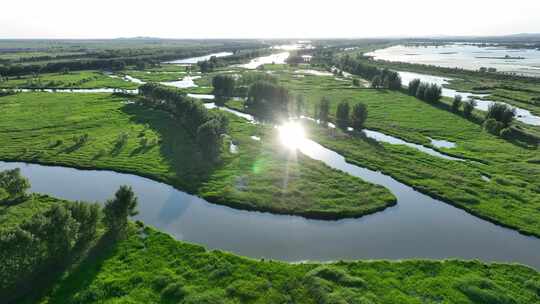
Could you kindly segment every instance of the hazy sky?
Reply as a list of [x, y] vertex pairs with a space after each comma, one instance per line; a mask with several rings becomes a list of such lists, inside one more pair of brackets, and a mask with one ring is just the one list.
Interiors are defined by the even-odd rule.
[[286, 0], [263, 1], [225, 0], [218, 1], [202, 0], [187, 1], [183, 0], [92, 0], [88, 1], [66, 0], [3, 0], [1, 4], [2, 16], [0, 20], [0, 38], [108, 38], [142, 36], [170, 38], [226, 38], [347, 37], [454, 35], [499, 35], [513, 33], [533, 32], [540, 33], [540, 0], [487, 1], [473, 0], [455, 0], [451, 1], [423, 0], [391, 1], [383, 0], [357, 1], [334, 0], [328, 1]]

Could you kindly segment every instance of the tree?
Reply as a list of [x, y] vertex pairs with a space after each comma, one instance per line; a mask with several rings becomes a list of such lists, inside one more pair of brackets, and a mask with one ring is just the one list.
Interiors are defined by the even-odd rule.
[[349, 125], [349, 117], [350, 107], [348, 102], [344, 101], [342, 101], [342, 102], [338, 104], [336, 112], [336, 120], [337, 126], [341, 129], [346, 130]]
[[382, 85], [382, 80], [380, 75], [375, 75], [377, 76], [373, 77], [371, 85], [372, 88], [380, 88]]
[[230, 97], [233, 95], [235, 87], [235, 80], [232, 76], [226, 75], [216, 75], [212, 80], [212, 84], [214, 88], [213, 93], [218, 97]]
[[457, 113], [459, 110], [462, 104], [462, 96], [460, 95], [455, 95], [453, 100], [452, 107], [452, 111]]
[[418, 87], [419, 87], [421, 82], [420, 79], [415, 79], [411, 81], [410, 80], [408, 87], [408, 89], [409, 95], [413, 96], [417, 96]]
[[472, 99], [469, 99], [469, 100], [463, 103], [463, 111], [464, 115], [466, 118], [470, 118], [472, 114], [473, 109], [476, 107], [476, 101]]
[[248, 98], [246, 102], [246, 107], [254, 114], [260, 117], [273, 120], [281, 118], [288, 117], [288, 112], [290, 97], [289, 91], [285, 87], [266, 81], [258, 81], [250, 85], [248, 92]]
[[367, 108], [363, 103], [358, 103], [353, 106], [353, 107], [351, 115], [351, 120], [350, 118], [352, 128], [357, 131], [359, 131], [364, 128], [363, 127], [368, 115]]
[[358, 87], [359, 85], [360, 87], [360, 80], [358, 78], [354, 78], [352, 81], [352, 83], [353, 85]]
[[329, 120], [330, 102], [329, 98], [325, 96], [321, 100], [318, 107], [318, 114], [317, 116], [320, 122], [323, 126], [323, 127], [327, 127], [328, 125]]
[[209, 161], [214, 162], [219, 159], [221, 148], [222, 143], [221, 136], [221, 126], [218, 120], [212, 119], [203, 124], [198, 128], [196, 140], [204, 155], [206, 159], [211, 160]]
[[513, 119], [516, 114], [516, 110], [506, 104], [502, 103], [492, 103], [489, 107], [485, 117], [486, 120], [493, 119], [503, 124], [504, 127], [508, 127], [511, 123]]
[[295, 113], [297, 117], [298, 115], [298, 117], [303, 115], [305, 111], [305, 96], [301, 94], [299, 94], [296, 96]]
[[110, 233], [117, 236], [124, 232], [127, 227], [128, 219], [129, 216], [134, 216], [138, 214], [136, 210], [138, 201], [131, 187], [125, 185], [120, 187], [116, 193], [114, 199], [107, 200], [104, 207], [104, 221]]
[[504, 124], [503, 123], [498, 121], [493, 118], [488, 118], [490, 119], [486, 119], [483, 124], [484, 130], [485, 130], [492, 134], [496, 135], [500, 135], [500, 131], [504, 128]]
[[26, 191], [31, 187], [30, 183], [27, 178], [23, 177], [20, 172], [19, 167], [14, 169], [0, 172], [0, 189], [4, 189], [4, 191], [8, 194], [8, 198], [12, 200], [26, 196]]

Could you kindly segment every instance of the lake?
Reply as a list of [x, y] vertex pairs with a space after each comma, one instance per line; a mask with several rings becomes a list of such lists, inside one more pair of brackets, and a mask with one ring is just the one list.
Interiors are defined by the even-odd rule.
[[511, 49], [497, 46], [481, 47], [477, 45], [453, 44], [439, 46], [414, 46], [398, 45], [365, 54], [371, 56], [378, 60], [384, 60], [398, 62], [403, 62], [432, 65], [451, 68], [459, 68], [471, 70], [477, 70], [483, 67], [491, 67], [496, 69], [501, 72], [515, 73], [521, 75], [540, 77], [540, 51], [532, 49]]

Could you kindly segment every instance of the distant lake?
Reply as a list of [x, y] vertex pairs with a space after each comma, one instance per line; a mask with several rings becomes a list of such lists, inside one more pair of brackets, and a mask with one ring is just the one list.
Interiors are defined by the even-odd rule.
[[432, 65], [453, 68], [461, 68], [471, 70], [477, 70], [482, 67], [489, 67], [496, 68], [497, 71], [514, 73], [529, 76], [540, 77], [540, 51], [532, 49], [510, 49], [503, 47], [496, 46], [482, 47], [474, 45], [454, 44], [440, 46], [411, 46], [399, 45], [379, 50], [366, 54], [380, 60]]

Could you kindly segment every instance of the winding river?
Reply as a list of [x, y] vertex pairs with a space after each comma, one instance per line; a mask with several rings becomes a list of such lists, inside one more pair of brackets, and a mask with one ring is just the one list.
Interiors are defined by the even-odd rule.
[[[496, 225], [471, 215], [462, 210], [423, 194], [381, 173], [347, 163], [344, 157], [306, 138], [297, 148], [300, 152], [327, 165], [388, 189], [397, 197], [397, 205], [380, 212], [360, 218], [335, 221], [312, 220], [300, 217], [239, 210], [209, 203], [200, 198], [175, 189], [171, 186], [138, 176], [109, 171], [81, 170], [70, 168], [0, 161], [0, 170], [19, 167], [32, 183], [31, 191], [66, 199], [103, 202], [112, 196], [119, 186], [125, 184], [132, 186], [139, 198], [139, 215], [135, 217], [182, 240], [201, 244], [209, 248], [230, 251], [237, 254], [257, 258], [268, 258], [289, 261], [331, 261], [343, 259], [391, 259], [424, 258], [440, 259], [447, 258], [480, 259], [484, 261], [513, 262], [525, 264], [540, 270], [540, 239], [523, 235], [513, 230]], [[374, 138], [396, 144], [404, 144], [381, 133], [370, 133]], [[249, 115], [222, 108], [249, 120], [254, 120]], [[234, 147], [235, 151], [242, 149], [242, 144]], [[253, 136], [254, 142], [262, 139]], [[209, 94], [199, 98], [209, 99]], [[211, 109], [213, 104], [205, 104]]]
[[[513, 230], [502, 227], [473, 216], [462, 210], [420, 193], [387, 175], [347, 163], [344, 157], [306, 138], [298, 148], [300, 152], [327, 165], [389, 189], [398, 199], [397, 205], [380, 212], [357, 219], [330, 221], [313, 220], [300, 217], [239, 210], [209, 203], [202, 199], [175, 189], [171, 186], [138, 176], [107, 171], [81, 170], [32, 164], [0, 162], [0, 170], [17, 167], [30, 179], [33, 191], [71, 200], [97, 201], [102, 202], [111, 197], [120, 185], [127, 184], [132, 186], [139, 198], [139, 214], [136, 218], [169, 233], [179, 239], [204, 245], [209, 248], [230, 251], [237, 254], [257, 258], [268, 258], [289, 261], [359, 259], [456, 258], [503, 262], [517, 262], [540, 269], [540, 239], [523, 235]], [[242, 150], [242, 144], [234, 148]]]

